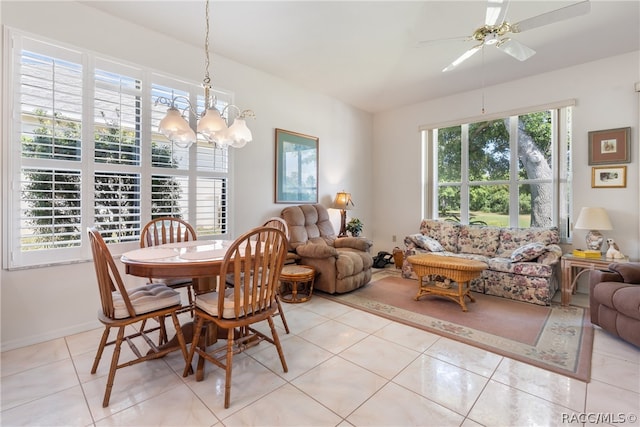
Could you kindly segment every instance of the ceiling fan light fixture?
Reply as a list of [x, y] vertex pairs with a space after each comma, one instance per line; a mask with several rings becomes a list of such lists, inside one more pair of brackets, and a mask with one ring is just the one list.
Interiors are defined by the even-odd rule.
[[467, 40], [475, 40], [481, 44], [467, 51], [452, 63], [441, 71], [446, 72], [451, 70], [470, 57], [485, 45], [495, 46], [505, 53], [520, 61], [525, 61], [536, 53], [534, 50], [513, 39], [505, 36], [509, 33], [517, 33], [590, 13], [590, 0], [584, 0], [577, 3], [532, 17], [516, 23], [509, 23], [506, 18], [507, 11], [509, 7], [510, 0], [488, 0], [485, 24], [475, 30]]
[[488, 45], [493, 45], [497, 43], [499, 41], [497, 33], [493, 32], [489, 32], [491, 33], [486, 34], [485, 38], [484, 43]]

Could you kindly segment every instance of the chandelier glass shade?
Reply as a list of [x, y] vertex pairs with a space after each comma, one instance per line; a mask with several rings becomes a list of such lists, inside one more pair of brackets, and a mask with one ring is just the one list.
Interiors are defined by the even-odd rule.
[[[203, 80], [205, 108], [200, 115], [187, 97], [182, 96], [162, 97], [156, 98], [155, 104], [167, 105], [168, 109], [165, 116], [158, 125], [158, 131], [179, 147], [187, 148], [197, 141], [198, 135], [206, 141], [220, 147], [232, 147], [239, 148], [243, 147], [252, 140], [252, 134], [246, 123], [246, 118], [255, 118], [254, 112], [250, 110], [243, 110], [232, 104], [225, 106], [222, 112], [217, 109], [215, 96], [211, 96], [211, 80], [209, 74], [210, 57], [209, 52], [209, 34], [210, 30], [209, 5], [209, 0], [206, 0], [206, 21], [205, 54], [206, 65], [205, 76]], [[197, 135], [183, 115], [190, 113], [198, 118]], [[179, 99], [187, 105], [182, 111], [175, 106]], [[230, 118], [233, 111], [234, 120]], [[227, 118], [224, 117], [226, 112]]]

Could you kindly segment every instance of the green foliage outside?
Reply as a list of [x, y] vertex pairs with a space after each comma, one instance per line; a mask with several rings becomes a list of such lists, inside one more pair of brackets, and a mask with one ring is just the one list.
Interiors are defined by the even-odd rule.
[[[150, 193], [141, 191], [138, 176], [119, 173], [100, 173], [90, 179], [81, 179], [79, 174], [64, 170], [59, 167], [54, 170], [48, 169], [23, 169], [25, 182], [21, 197], [27, 204], [27, 226], [32, 227], [35, 237], [24, 237], [21, 243], [24, 249], [36, 249], [78, 246], [81, 233], [82, 202], [81, 197], [81, 183], [93, 186], [96, 203], [93, 221], [105, 231], [112, 230], [111, 240], [132, 240], [126, 237], [137, 236], [140, 220], [140, 197]], [[22, 137], [22, 157], [75, 161], [79, 170], [82, 155], [86, 156], [89, 150], [82, 151], [81, 128], [78, 122], [56, 115], [51, 120], [44, 111], [39, 110], [34, 112], [40, 125], [33, 132], [33, 139]], [[113, 122], [96, 128], [95, 135], [95, 159], [96, 163], [137, 164], [139, 156], [139, 149], [134, 131], [122, 129]], [[163, 178], [153, 178], [152, 183], [153, 200], [152, 217], [159, 216], [171, 211], [174, 216], [180, 216], [178, 203], [182, 191], [179, 184], [173, 177]], [[171, 158], [171, 150], [152, 145], [152, 157], [154, 166], [175, 167], [175, 161], [167, 162]]]
[[[488, 181], [509, 181], [511, 156], [509, 140], [509, 133], [504, 120], [496, 120], [470, 124], [468, 128], [469, 136], [468, 170], [470, 183]], [[509, 204], [509, 185], [496, 185], [471, 186], [469, 192], [469, 210], [474, 213], [469, 222], [480, 221], [491, 223], [508, 224]], [[442, 184], [447, 183], [460, 183], [462, 179], [461, 174], [462, 126], [457, 126], [438, 130], [438, 182]], [[547, 161], [551, 158], [551, 130], [550, 112], [545, 111], [519, 116], [525, 133], [530, 136]], [[438, 189], [439, 216], [443, 218], [450, 217], [460, 210], [460, 187], [443, 185]], [[519, 204], [519, 213], [528, 219], [519, 221], [528, 225], [531, 221], [532, 204], [531, 189], [532, 185], [520, 185]], [[521, 161], [519, 167], [519, 179], [535, 178], [528, 177]], [[496, 215], [502, 215], [503, 219], [497, 219]]]

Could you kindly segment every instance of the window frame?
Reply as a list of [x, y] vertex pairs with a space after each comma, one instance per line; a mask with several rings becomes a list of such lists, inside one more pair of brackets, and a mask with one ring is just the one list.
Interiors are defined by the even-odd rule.
[[[152, 218], [152, 203], [150, 190], [152, 177], [159, 175], [179, 176], [189, 183], [185, 195], [188, 219], [197, 230], [198, 214], [202, 209], [198, 200], [198, 181], [204, 179], [223, 183], [222, 207], [210, 202], [208, 209], [222, 211], [222, 231], [198, 236], [204, 238], [229, 238], [231, 223], [233, 150], [226, 148], [214, 148], [199, 140], [187, 151], [188, 165], [183, 169], [152, 166], [151, 140], [158, 132], [153, 130], [152, 112], [155, 102], [152, 87], [157, 84], [186, 90], [193, 105], [201, 105], [203, 96], [201, 84], [174, 77], [140, 66], [23, 31], [5, 27], [4, 31], [3, 64], [3, 107], [2, 156], [2, 192], [4, 196], [2, 211], [3, 258], [2, 268], [10, 270], [89, 261], [91, 257], [91, 249], [85, 230], [94, 224], [96, 207], [94, 199], [95, 172], [136, 173], [140, 180], [139, 200], [140, 218], [136, 228], [138, 237], [143, 225]], [[81, 159], [73, 162], [72, 169], [55, 159], [31, 159], [22, 156], [21, 71], [21, 57], [26, 45], [31, 51], [54, 58], [69, 60], [67, 53], [73, 53], [75, 64], [79, 57], [82, 68]], [[80, 245], [75, 247], [22, 251], [20, 217], [24, 209], [20, 199], [21, 187], [20, 180], [22, 168], [29, 166], [37, 168], [39, 164], [51, 164], [51, 170], [71, 169], [82, 171], [81, 196]], [[136, 77], [122, 72], [122, 76], [140, 78], [140, 111], [135, 122], [140, 128], [139, 165], [100, 163], [95, 159], [95, 118], [94, 103], [97, 69], [103, 70], [106, 63], [109, 72], [116, 73], [120, 70], [137, 70]], [[108, 245], [115, 255], [140, 245], [137, 239]], [[232, 92], [214, 89], [220, 107], [234, 102]], [[217, 162], [203, 165], [199, 159], [202, 149]], [[195, 128], [197, 117], [188, 113], [190, 124]], [[42, 47], [36, 51], [31, 46]], [[221, 165], [222, 169], [214, 170]]]
[[[456, 121], [421, 126], [422, 154], [422, 218], [438, 218], [439, 214], [438, 188], [442, 185], [438, 180], [437, 130], [457, 126], [468, 126], [473, 123], [498, 120], [510, 118], [508, 131], [510, 135], [510, 178], [506, 181], [482, 181], [482, 184], [469, 182], [468, 141], [463, 138], [461, 149], [461, 180], [459, 186], [461, 190], [460, 211], [460, 219], [462, 223], [469, 223], [469, 201], [468, 196], [470, 187], [480, 185], [503, 184], [509, 186], [509, 227], [518, 228], [518, 191], [512, 191], [522, 185], [541, 181], [532, 179], [520, 180], [518, 176], [519, 164], [517, 149], [517, 142], [514, 137], [518, 116], [543, 111], [552, 111], [552, 153], [550, 166], [553, 174], [551, 182], [553, 190], [552, 206], [553, 216], [553, 225], [559, 228], [562, 243], [569, 243], [571, 239], [570, 229], [571, 183], [571, 107], [575, 106], [575, 100], [566, 100], [539, 106], [522, 108], [517, 110], [474, 117]], [[560, 159], [566, 159], [566, 165], [561, 163]]]

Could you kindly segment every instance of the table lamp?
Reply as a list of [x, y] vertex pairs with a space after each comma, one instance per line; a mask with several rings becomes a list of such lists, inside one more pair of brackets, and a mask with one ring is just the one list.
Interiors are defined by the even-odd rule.
[[346, 226], [346, 211], [350, 209], [353, 206], [355, 206], [351, 198], [351, 194], [343, 191], [344, 192], [337, 192], [334, 202], [334, 208], [341, 210], [341, 226], [340, 231], [338, 237], [347, 237]]
[[612, 225], [605, 209], [597, 207], [583, 207], [581, 210], [574, 227], [576, 229], [583, 229], [590, 230], [586, 236], [586, 241], [587, 249], [600, 251], [604, 240], [603, 236], [599, 230], [612, 230]]

